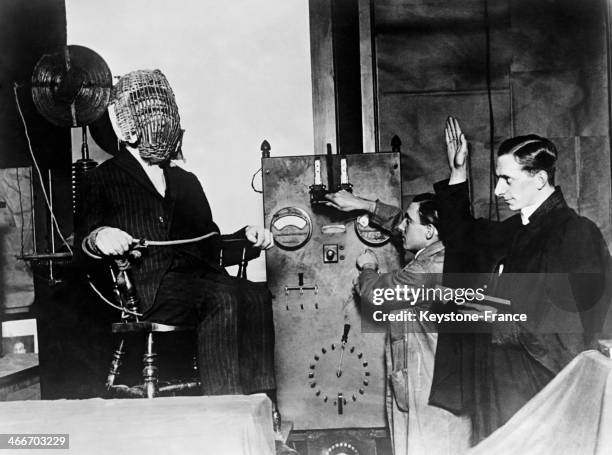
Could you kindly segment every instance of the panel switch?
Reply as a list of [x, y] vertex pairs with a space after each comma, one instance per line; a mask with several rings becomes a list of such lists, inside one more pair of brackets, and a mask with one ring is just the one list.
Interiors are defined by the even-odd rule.
[[324, 244], [323, 247], [323, 262], [326, 263], [337, 263], [338, 261], [338, 245], [336, 244]]

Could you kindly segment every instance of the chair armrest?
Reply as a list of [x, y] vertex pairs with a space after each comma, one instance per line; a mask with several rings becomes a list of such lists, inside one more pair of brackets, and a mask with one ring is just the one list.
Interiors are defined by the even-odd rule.
[[221, 243], [220, 264], [224, 267], [240, 264], [243, 262], [247, 262], [260, 256], [261, 251], [259, 248], [253, 247], [253, 244], [248, 240], [244, 238], [222, 238]]

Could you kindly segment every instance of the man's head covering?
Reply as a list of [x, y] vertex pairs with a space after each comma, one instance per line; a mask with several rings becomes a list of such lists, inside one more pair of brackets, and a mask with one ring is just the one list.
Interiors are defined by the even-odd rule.
[[129, 73], [121, 77], [113, 88], [109, 110], [110, 117], [120, 140], [138, 148], [141, 157], [150, 164], [163, 164], [176, 156], [179, 151], [183, 132], [180, 126], [180, 118], [173, 91], [163, 73], [159, 70], [137, 70]]

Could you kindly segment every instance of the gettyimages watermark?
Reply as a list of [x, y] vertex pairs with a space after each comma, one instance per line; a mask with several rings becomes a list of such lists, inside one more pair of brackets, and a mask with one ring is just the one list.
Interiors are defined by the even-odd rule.
[[425, 302], [442, 301], [453, 301], [459, 305], [475, 301], [480, 302], [485, 300], [485, 288], [453, 288], [441, 286], [427, 287], [423, 285], [416, 287], [405, 285], [397, 285], [393, 288], [374, 288], [372, 295], [372, 305], [380, 305], [390, 302], [405, 302], [414, 305]]
[[[513, 324], [532, 333], [571, 333], [580, 334], [597, 331], [597, 324], [604, 320], [609, 306], [606, 289], [606, 279], [603, 274], [593, 273], [567, 274], [512, 274], [508, 273], [503, 275], [489, 275], [487, 282], [479, 274], [428, 274], [420, 276], [423, 282], [430, 283], [448, 282], [458, 284], [454, 286], [445, 286], [434, 284], [416, 286], [402, 285], [375, 288], [361, 298], [362, 332], [385, 332], [390, 324], [402, 323], [404, 332], [457, 332], [472, 333], [493, 332], [497, 330], [506, 330]], [[484, 283], [479, 286], [461, 286], [460, 283]]]

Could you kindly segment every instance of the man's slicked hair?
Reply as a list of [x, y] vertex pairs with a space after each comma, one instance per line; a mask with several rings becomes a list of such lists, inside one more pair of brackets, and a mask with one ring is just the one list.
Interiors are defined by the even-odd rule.
[[528, 135], [520, 136], [505, 140], [500, 146], [497, 153], [498, 157], [508, 154], [512, 154], [517, 162], [521, 165], [523, 170], [528, 172], [532, 175], [542, 170], [547, 172], [548, 178], [548, 183], [554, 186], [555, 176], [555, 167], [558, 154], [556, 147], [549, 139], [532, 134]]
[[418, 212], [420, 218], [419, 222], [423, 225], [433, 225], [439, 232], [440, 228], [440, 224], [438, 210], [438, 205], [435, 194], [429, 193], [422, 193], [415, 196], [412, 201], [414, 203], [419, 203], [419, 208]]

